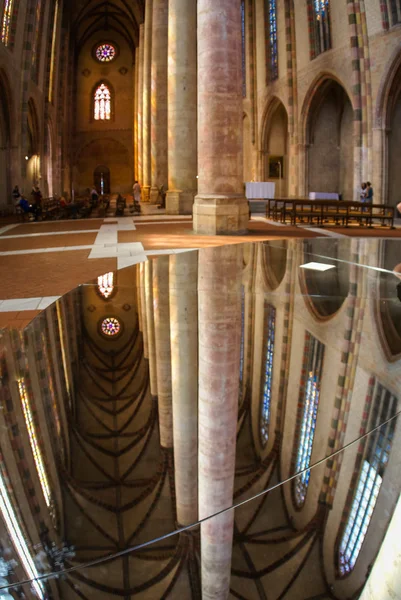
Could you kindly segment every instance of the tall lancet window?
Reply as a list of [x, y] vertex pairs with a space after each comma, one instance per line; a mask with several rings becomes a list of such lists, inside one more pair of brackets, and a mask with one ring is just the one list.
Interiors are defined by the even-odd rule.
[[38, 79], [40, 62], [41, 43], [43, 31], [42, 30], [42, 0], [37, 0], [36, 4], [34, 25], [32, 47], [32, 76], [35, 81]]
[[241, 0], [241, 22], [242, 44], [242, 94], [245, 99], [246, 96], [246, 16], [245, 18], [246, 7], [245, 0]]
[[101, 83], [96, 89], [94, 95], [94, 111], [93, 115], [95, 120], [100, 120], [102, 121], [111, 120], [111, 107], [112, 99], [111, 92], [109, 88], [105, 83]]
[[114, 289], [114, 275], [113, 271], [105, 274], [98, 277], [98, 292], [103, 298], [107, 300], [113, 295]]
[[267, 84], [278, 78], [278, 54], [277, 31], [277, 0], [265, 0], [265, 17], [266, 39], [266, 60]]
[[14, 0], [5, 0], [2, 17], [1, 30], [1, 39], [2, 43], [6, 46], [11, 46], [11, 36], [12, 22], [14, 7]]
[[43, 600], [46, 598], [43, 582], [37, 580], [40, 575], [36, 567], [31, 553], [27, 543], [27, 534], [22, 530], [17, 513], [14, 507], [16, 504], [12, 493], [11, 486], [3, 465], [3, 458], [0, 454], [0, 512], [13, 545], [28, 578], [32, 580], [31, 587], [36, 596]]
[[44, 497], [47, 506], [51, 511], [52, 516], [53, 514], [53, 505], [52, 494], [49, 481], [47, 476], [45, 464], [37, 435], [36, 428], [30, 403], [27, 387], [24, 379], [18, 379], [18, 386], [19, 394], [28, 434], [36, 468]]
[[339, 574], [343, 577], [353, 570], [362, 547], [373, 513], [380, 491], [386, 466], [389, 460], [397, 419], [389, 420], [397, 414], [397, 398], [377, 381], [373, 393], [373, 398], [368, 396], [366, 409], [368, 413], [370, 404], [372, 408], [369, 420], [368, 431], [372, 431], [382, 423], [385, 423], [363, 441], [359, 449], [354, 476], [356, 478], [355, 485], [351, 485], [351, 489], [356, 491], [353, 497], [347, 499], [346, 505], [351, 507], [340, 539], [338, 561]]
[[54, 87], [54, 78], [56, 57], [57, 39], [57, 30], [59, 10], [59, 0], [56, 0], [54, 11], [53, 27], [52, 40], [51, 50], [50, 65], [50, 70], [49, 85], [48, 98], [50, 103], [54, 102], [53, 101]]
[[273, 364], [275, 337], [276, 319], [276, 309], [265, 302], [264, 332], [263, 349], [261, 396], [260, 434], [262, 446], [266, 445], [268, 440], [271, 408], [272, 387], [273, 373]]
[[308, 468], [310, 464], [317, 418], [324, 353], [324, 345], [316, 339], [308, 332], [306, 332], [304, 355], [304, 361], [301, 378], [300, 390], [301, 396], [299, 406], [298, 421], [298, 428], [296, 434], [296, 439], [295, 472], [300, 474], [294, 480], [294, 486], [293, 490], [296, 507], [301, 508], [304, 504], [310, 477], [310, 471]]
[[312, 59], [331, 48], [330, 19], [330, 4], [329, 0], [308, 0], [309, 26], [311, 50], [311, 57]]

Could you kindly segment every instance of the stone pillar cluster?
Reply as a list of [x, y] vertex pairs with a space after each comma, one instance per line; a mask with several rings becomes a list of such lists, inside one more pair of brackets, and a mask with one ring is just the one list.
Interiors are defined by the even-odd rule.
[[210, 234], [241, 233], [246, 231], [248, 220], [248, 208], [243, 188], [242, 129], [241, 23], [240, 0], [146, 0], [145, 20], [140, 33], [139, 51], [135, 54], [140, 63], [136, 70], [135, 167], [142, 189], [142, 200], [154, 204], [161, 203], [160, 186], [167, 192], [166, 209], [168, 214], [194, 214], [194, 232]]
[[228, 597], [230, 586], [234, 515], [233, 509], [214, 517], [215, 514], [232, 507], [233, 500], [238, 412], [241, 323], [241, 291], [243, 250], [241, 245], [230, 245], [157, 258], [139, 266], [137, 280], [141, 328], [148, 359], [150, 378], [150, 389], [153, 399], [157, 401], [160, 442], [162, 449], [173, 453], [177, 527], [190, 526], [202, 519], [207, 519], [201, 526], [201, 553], [202, 599], [224, 599]]

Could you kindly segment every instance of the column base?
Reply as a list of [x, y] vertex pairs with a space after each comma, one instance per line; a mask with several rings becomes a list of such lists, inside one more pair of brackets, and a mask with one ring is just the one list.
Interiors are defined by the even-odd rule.
[[173, 215], [183, 215], [192, 214], [192, 211], [194, 202], [195, 192], [185, 192], [181, 190], [172, 190], [167, 192], [166, 199], [166, 213]]
[[159, 203], [160, 203], [159, 188], [157, 187], [151, 187], [150, 189], [150, 193], [149, 200], [150, 204], [154, 204], [155, 205]]
[[236, 195], [206, 195], [196, 196], [193, 208], [193, 216], [194, 220], [193, 225], [194, 232], [209, 235], [242, 234], [246, 233], [249, 219], [249, 210], [248, 201], [241, 195]]
[[150, 186], [143, 186], [142, 189], [142, 202], [149, 202], [150, 192]]

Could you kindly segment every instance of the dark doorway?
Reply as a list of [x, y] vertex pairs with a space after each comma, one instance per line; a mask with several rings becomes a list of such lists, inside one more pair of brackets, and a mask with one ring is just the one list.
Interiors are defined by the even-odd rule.
[[109, 168], [103, 165], [100, 165], [95, 169], [94, 174], [94, 184], [96, 188], [100, 194], [110, 194], [111, 189], [110, 184], [110, 172]]

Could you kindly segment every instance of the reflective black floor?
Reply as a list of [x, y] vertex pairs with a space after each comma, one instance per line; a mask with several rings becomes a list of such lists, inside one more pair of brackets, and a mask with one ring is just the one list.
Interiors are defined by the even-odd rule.
[[400, 456], [401, 436], [397, 417], [401, 409], [401, 243], [395, 240], [343, 238], [278, 241], [201, 250], [161, 257], [102, 277], [69, 293], [35, 319], [25, 331], [1, 331], [0, 492], [0, 598], [96, 599], [117, 598], [223, 598], [285, 600], [350, 599], [378, 600], [401, 597], [397, 563], [401, 552]]

